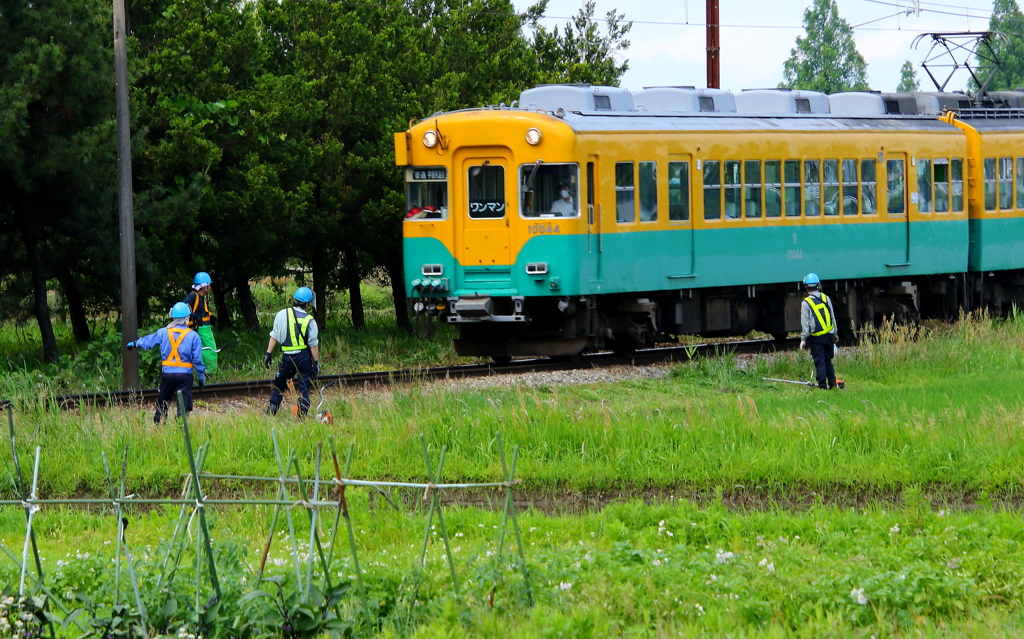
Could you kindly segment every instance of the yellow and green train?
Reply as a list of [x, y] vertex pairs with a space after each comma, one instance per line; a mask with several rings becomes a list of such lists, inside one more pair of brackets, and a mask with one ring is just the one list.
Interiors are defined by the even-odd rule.
[[800, 279], [809, 271], [819, 273], [835, 303], [840, 330], [847, 333], [887, 316], [900, 320], [954, 316], [959, 309], [984, 306], [1001, 313], [1024, 296], [1024, 92], [991, 93], [978, 98], [962, 94], [819, 93], [781, 90], [731, 91], [669, 87], [632, 92], [616, 87], [553, 84], [524, 91], [517, 105], [466, 110], [434, 115], [395, 135], [396, 161], [405, 171], [408, 213], [403, 227], [406, 289], [417, 319], [459, 325], [458, 353], [502, 359], [523, 355], [574, 356], [586, 350], [613, 349], [626, 352], [678, 334], [743, 335], [755, 329], [777, 336], [799, 330]]

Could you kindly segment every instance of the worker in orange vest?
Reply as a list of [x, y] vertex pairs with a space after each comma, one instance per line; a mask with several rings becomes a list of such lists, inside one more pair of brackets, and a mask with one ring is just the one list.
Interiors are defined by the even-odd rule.
[[159, 423], [169, 410], [168, 402], [180, 391], [183, 395], [186, 413], [193, 409], [192, 385], [193, 371], [198, 372], [198, 387], [201, 391], [205, 385], [205, 368], [202, 358], [202, 343], [198, 334], [187, 326], [190, 313], [189, 306], [179, 301], [170, 310], [171, 323], [167, 326], [126, 345], [129, 350], [140, 348], [144, 350], [159, 346], [162, 358], [162, 371], [154, 422]]

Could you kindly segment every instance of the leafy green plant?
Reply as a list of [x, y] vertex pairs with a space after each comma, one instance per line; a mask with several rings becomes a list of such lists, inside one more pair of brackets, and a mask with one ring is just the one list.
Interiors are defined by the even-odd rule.
[[343, 636], [351, 630], [351, 624], [338, 617], [338, 604], [346, 598], [350, 587], [347, 583], [339, 585], [324, 593], [314, 585], [310, 584], [308, 593], [303, 593], [297, 588], [286, 588], [285, 578], [281, 576], [272, 576], [263, 580], [275, 586], [276, 591], [273, 595], [264, 590], [255, 590], [243, 596], [241, 602], [264, 598], [273, 604], [264, 608], [262, 614], [250, 622], [255, 628], [279, 630], [283, 636], [292, 639], [311, 639], [325, 635], [334, 638]]

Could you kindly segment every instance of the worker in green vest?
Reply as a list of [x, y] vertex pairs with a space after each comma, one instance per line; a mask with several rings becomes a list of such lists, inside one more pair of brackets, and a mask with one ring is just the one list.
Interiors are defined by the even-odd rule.
[[212, 327], [212, 317], [207, 299], [208, 294], [211, 290], [212, 282], [210, 275], [205, 272], [200, 272], [195, 275], [192, 291], [183, 299], [190, 311], [188, 326], [198, 334], [203, 346], [202, 357], [206, 370], [207, 375], [214, 375], [218, 367], [218, 350]]
[[820, 289], [820, 280], [817, 274], [810, 273], [802, 280], [807, 293], [801, 305], [801, 335], [800, 350], [808, 346], [815, 365], [818, 387], [824, 389], [836, 389], [836, 376], [832, 362], [838, 337], [834, 310], [831, 300]]
[[264, 364], [268, 369], [271, 364], [273, 352], [277, 344], [281, 345], [283, 355], [278, 371], [272, 384], [272, 392], [267, 412], [272, 415], [276, 415], [282, 401], [282, 393], [287, 387], [287, 381], [294, 378], [296, 390], [299, 392], [297, 416], [302, 417], [308, 412], [310, 404], [309, 390], [313, 380], [319, 373], [318, 327], [309, 309], [315, 309], [315, 294], [307, 287], [300, 287], [293, 295], [293, 306], [279, 311], [276, 316], [264, 360]]

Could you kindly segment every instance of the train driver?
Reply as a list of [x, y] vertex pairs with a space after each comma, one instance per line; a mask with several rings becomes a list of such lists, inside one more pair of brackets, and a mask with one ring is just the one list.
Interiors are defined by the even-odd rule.
[[560, 199], [556, 199], [552, 205], [550, 212], [556, 215], [568, 217], [576, 215], [575, 203], [573, 201], [571, 188], [568, 183], [559, 183], [559, 189]]

